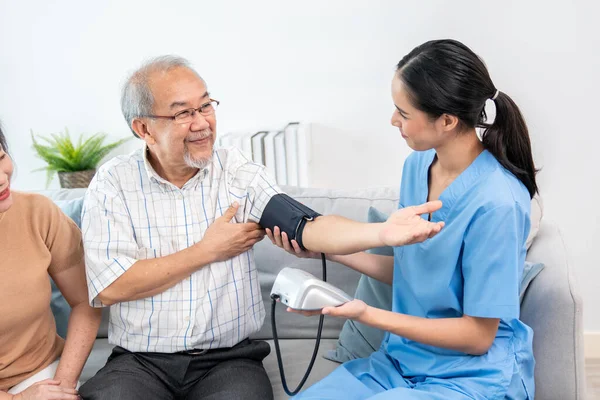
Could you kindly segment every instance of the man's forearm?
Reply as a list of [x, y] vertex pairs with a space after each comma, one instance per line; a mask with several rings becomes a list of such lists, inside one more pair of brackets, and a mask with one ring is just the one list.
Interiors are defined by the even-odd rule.
[[368, 249], [382, 246], [383, 244], [379, 236], [382, 224], [374, 223], [361, 223], [339, 216], [321, 216], [312, 221], [306, 223], [302, 236], [302, 241], [305, 248], [311, 251], [329, 254], [351, 254], [360, 252]]
[[13, 400], [14, 398], [15, 397], [11, 394], [9, 394], [6, 392], [0, 391], [0, 400]]
[[189, 276], [194, 272], [204, 266], [214, 262], [214, 256], [207, 250], [203, 252], [203, 246], [199, 243], [195, 245], [168, 256], [138, 261], [114, 282], [99, 294], [98, 298], [106, 305], [111, 305], [119, 302], [130, 301], [149, 297], [163, 292]]

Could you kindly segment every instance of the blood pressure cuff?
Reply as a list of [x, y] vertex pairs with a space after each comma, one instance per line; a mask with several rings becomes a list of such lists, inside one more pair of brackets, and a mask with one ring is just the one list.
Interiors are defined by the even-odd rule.
[[259, 224], [263, 229], [267, 228], [273, 230], [275, 226], [278, 226], [281, 232], [285, 232], [290, 240], [296, 240], [300, 247], [305, 250], [302, 239], [303, 230], [307, 221], [310, 221], [321, 215], [285, 194], [280, 193], [272, 197], [267, 204], [260, 219]]

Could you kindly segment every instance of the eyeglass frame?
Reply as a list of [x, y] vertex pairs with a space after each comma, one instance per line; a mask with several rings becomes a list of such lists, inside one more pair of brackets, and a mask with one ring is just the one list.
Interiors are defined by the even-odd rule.
[[[207, 116], [213, 115], [220, 104], [218, 100], [210, 98], [210, 101], [201, 105], [200, 107], [196, 108], [189, 108], [179, 111], [175, 114], [171, 116], [149, 115], [142, 115], [139, 117], [153, 118], [157, 118], [168, 119], [174, 121], [176, 121], [177, 116], [185, 112], [191, 111], [192, 113], [191, 115], [192, 121], [196, 113], [199, 113], [200, 115]], [[213, 106], [214, 109], [211, 113], [205, 114], [200, 111], [202, 108], [214, 103], [216, 103], [216, 107]]]

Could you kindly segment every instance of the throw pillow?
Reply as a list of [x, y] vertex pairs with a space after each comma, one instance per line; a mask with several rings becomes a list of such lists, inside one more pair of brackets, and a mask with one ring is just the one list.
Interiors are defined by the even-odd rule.
[[70, 217], [77, 225], [77, 226], [81, 228], [81, 216], [83, 204], [83, 197], [78, 197], [80, 198], [76, 198], [68, 200], [55, 200], [55, 204], [63, 211], [63, 213]]
[[[70, 316], [71, 308], [56, 285], [54, 281], [50, 278], [52, 294], [51, 295], [51, 307], [56, 323], [56, 327], [58, 335], [64, 338], [66, 338], [69, 316]], [[83, 202], [83, 197], [67, 200], [56, 200], [55, 204], [80, 227], [81, 225], [81, 214]]]
[[527, 261], [525, 263], [520, 285], [520, 302], [522, 303], [527, 289], [532, 280], [540, 273], [545, 266], [543, 263], [534, 263]]

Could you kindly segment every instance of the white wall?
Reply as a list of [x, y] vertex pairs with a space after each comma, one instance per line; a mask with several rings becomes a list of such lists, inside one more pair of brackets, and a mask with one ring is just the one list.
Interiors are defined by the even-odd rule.
[[277, 126], [294, 119], [318, 124], [334, 134], [322, 142], [340, 145], [329, 149], [336, 161], [336, 168], [323, 168], [318, 184], [340, 187], [398, 185], [404, 158], [410, 151], [389, 122], [392, 109], [390, 82], [395, 65], [408, 50], [430, 38], [452, 37], [464, 41], [484, 58], [498, 87], [516, 99], [529, 123], [537, 165], [543, 168], [538, 178], [545, 202], [545, 217], [556, 220], [563, 230], [585, 299], [585, 330], [600, 331], [600, 270], [599, 266], [600, 224], [597, 203], [600, 176], [597, 165], [600, 134], [596, 120], [600, 95], [600, 32], [596, 24], [600, 9], [596, 1], [499, 1], [304, 1], [300, 2], [154, 1], [1, 1], [0, 5], [0, 115], [19, 169], [14, 188], [37, 189], [44, 187], [45, 174], [29, 172], [43, 165], [32, 153], [29, 131], [46, 134], [69, 127], [72, 133], [105, 131], [114, 138], [130, 136], [119, 110], [119, 89], [125, 74], [147, 57], [171, 52], [189, 58], [205, 78], [214, 96], [223, 102], [219, 115], [220, 132], [260, 126]]

